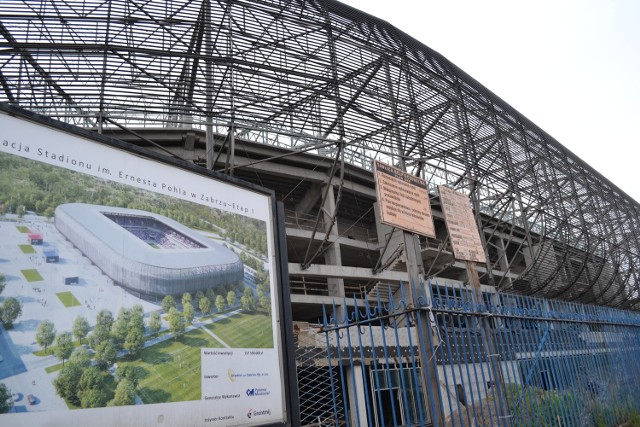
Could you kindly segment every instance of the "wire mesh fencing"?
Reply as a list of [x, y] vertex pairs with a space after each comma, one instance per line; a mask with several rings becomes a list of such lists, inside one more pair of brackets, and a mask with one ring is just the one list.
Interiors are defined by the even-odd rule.
[[388, 299], [341, 301], [326, 309], [322, 325], [299, 324], [297, 328], [297, 362], [303, 425], [312, 426], [609, 426], [624, 424], [640, 412], [640, 314], [615, 309], [500, 293], [486, 287], [480, 302], [465, 283], [429, 283], [414, 287], [404, 284]]

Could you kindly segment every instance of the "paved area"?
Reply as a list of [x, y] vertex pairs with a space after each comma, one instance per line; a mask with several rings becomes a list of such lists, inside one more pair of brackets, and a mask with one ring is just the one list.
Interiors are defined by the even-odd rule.
[[[3, 360], [0, 364], [0, 381], [6, 384], [8, 388], [22, 398], [15, 403], [14, 412], [68, 409], [63, 400], [57, 396], [52, 383], [58, 373], [46, 373], [45, 368], [60, 363], [54, 356], [40, 357], [32, 354], [41, 349], [35, 340], [36, 329], [40, 322], [45, 319], [53, 322], [57, 332], [71, 332], [73, 323], [77, 316], [84, 316], [93, 327], [98, 311], [108, 309], [116, 316], [120, 308], [141, 304], [146, 314], [159, 309], [159, 305], [135, 297], [117, 286], [63, 237], [57, 231], [52, 223], [44, 218], [26, 215], [22, 220], [11, 216], [0, 217], [0, 270], [5, 276], [7, 285], [2, 294], [1, 298], [16, 297], [22, 303], [22, 314], [15, 323], [14, 328], [8, 331], [0, 329], [0, 354]], [[36, 253], [24, 253], [19, 245], [29, 245], [27, 234], [20, 231], [18, 227], [25, 227], [31, 232], [41, 233], [44, 237], [44, 245], [30, 245]], [[56, 294], [70, 291], [81, 305], [66, 308]], [[43, 249], [57, 247], [60, 258], [59, 263], [45, 263]], [[22, 270], [36, 270], [43, 279], [29, 282], [26, 278]], [[78, 284], [64, 285], [64, 277], [79, 276]], [[35, 404], [30, 405], [25, 397], [32, 393], [36, 398]]]
[[[40, 357], [33, 354], [41, 349], [35, 340], [36, 329], [40, 322], [45, 319], [53, 322], [57, 332], [71, 332], [74, 320], [79, 316], [84, 316], [93, 328], [97, 313], [103, 309], [109, 309], [116, 316], [121, 307], [129, 308], [137, 304], [142, 305], [145, 316], [160, 309], [160, 303], [155, 304], [135, 297], [117, 286], [56, 230], [52, 222], [40, 217], [26, 215], [22, 220], [14, 216], [0, 216], [0, 271], [5, 275], [7, 285], [1, 297], [15, 297], [22, 303], [22, 314], [11, 330], [5, 331], [0, 326], [0, 379], [15, 395], [14, 412], [61, 410], [67, 409], [65, 402], [56, 394], [53, 383], [58, 372], [48, 373], [44, 370], [61, 362], [53, 356]], [[237, 309], [211, 320], [193, 323], [187, 330], [201, 328], [226, 347], [230, 346], [204, 325], [226, 318], [238, 313]], [[44, 245], [30, 245], [36, 253], [24, 253], [19, 245], [29, 245], [26, 233], [18, 229], [23, 226], [31, 232], [41, 233], [44, 238]], [[81, 305], [66, 308], [56, 294], [70, 291]], [[46, 263], [43, 254], [44, 249], [53, 247], [58, 250], [60, 259], [58, 263]], [[36, 270], [43, 279], [29, 282], [23, 270]], [[169, 333], [148, 342], [144, 346], [150, 346], [171, 338]], [[245, 284], [256, 291], [252, 274], [245, 274]], [[80, 279], [77, 284], [65, 285], [65, 277], [76, 276]], [[35, 396], [35, 403], [31, 404], [26, 400], [29, 394]], [[163, 329], [169, 327], [163, 319]]]

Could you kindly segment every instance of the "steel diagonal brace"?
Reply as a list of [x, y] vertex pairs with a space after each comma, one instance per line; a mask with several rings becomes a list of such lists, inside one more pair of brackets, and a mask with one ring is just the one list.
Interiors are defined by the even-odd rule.
[[77, 106], [75, 102], [70, 95], [65, 92], [62, 88], [49, 74], [46, 70], [42, 68], [36, 59], [25, 49], [18, 47], [18, 42], [4, 25], [1, 21], [0, 23], [0, 34], [8, 41], [10, 46], [16, 50], [37, 72], [49, 85], [55, 89], [55, 91], [71, 105]]
[[335, 225], [338, 209], [340, 204], [344, 180], [344, 143], [340, 142], [338, 145], [338, 151], [330, 173], [327, 179], [327, 188], [322, 199], [321, 205], [323, 207], [329, 195], [331, 186], [331, 182], [338, 164], [340, 164], [340, 177], [338, 193], [335, 204], [335, 209], [331, 218], [331, 222], [329, 226], [325, 231], [325, 237], [316, 251], [310, 258], [309, 255], [322, 215], [323, 209], [319, 210], [311, 237], [307, 249], [305, 256], [305, 260], [301, 265], [302, 270], [306, 270], [315, 259], [318, 256], [326, 250], [325, 246], [328, 241], [331, 231]]

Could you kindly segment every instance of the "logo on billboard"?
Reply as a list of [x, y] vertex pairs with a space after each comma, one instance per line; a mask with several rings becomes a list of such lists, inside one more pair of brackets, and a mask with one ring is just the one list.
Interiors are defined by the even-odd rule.
[[256, 410], [250, 409], [247, 413], [247, 418], [251, 419], [251, 418], [255, 417], [264, 416], [269, 416], [271, 415], [271, 411], [270, 409], [262, 410]]
[[270, 391], [266, 388], [251, 388], [246, 390], [246, 395], [250, 397], [263, 396], [265, 396], [270, 395]]

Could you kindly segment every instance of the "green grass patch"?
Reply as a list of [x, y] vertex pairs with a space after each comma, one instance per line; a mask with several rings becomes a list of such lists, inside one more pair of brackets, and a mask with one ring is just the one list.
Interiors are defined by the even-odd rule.
[[23, 254], [32, 254], [36, 253], [36, 250], [30, 245], [26, 245], [18, 245]]
[[49, 346], [46, 351], [43, 349], [36, 351], [32, 353], [33, 355], [41, 357], [48, 356], [53, 354], [53, 347]]
[[28, 227], [24, 226], [16, 226], [17, 230], [21, 233], [29, 233], [30, 231]]
[[201, 400], [201, 348], [222, 348], [221, 344], [208, 334], [200, 329], [196, 329], [185, 334], [179, 342], [172, 338], [142, 350], [137, 360], [133, 361], [119, 361], [119, 366], [126, 365], [131, 365], [135, 368], [139, 378], [138, 394], [145, 404], [197, 400]]
[[273, 335], [271, 325], [271, 318], [261, 313], [251, 314], [243, 313], [239, 313], [227, 318], [218, 320], [205, 326], [232, 348], [273, 348]]
[[76, 298], [70, 291], [68, 291], [64, 292], [56, 293], [56, 295], [66, 308], [77, 306], [80, 306], [81, 304]]
[[64, 364], [61, 363], [51, 366], [45, 368], [45, 372], [47, 373], [51, 373], [56, 372], [62, 369], [63, 365]]
[[42, 281], [44, 279], [43, 278], [36, 269], [24, 269], [26, 270], [21, 270], [21, 272], [27, 281], [30, 282]]

